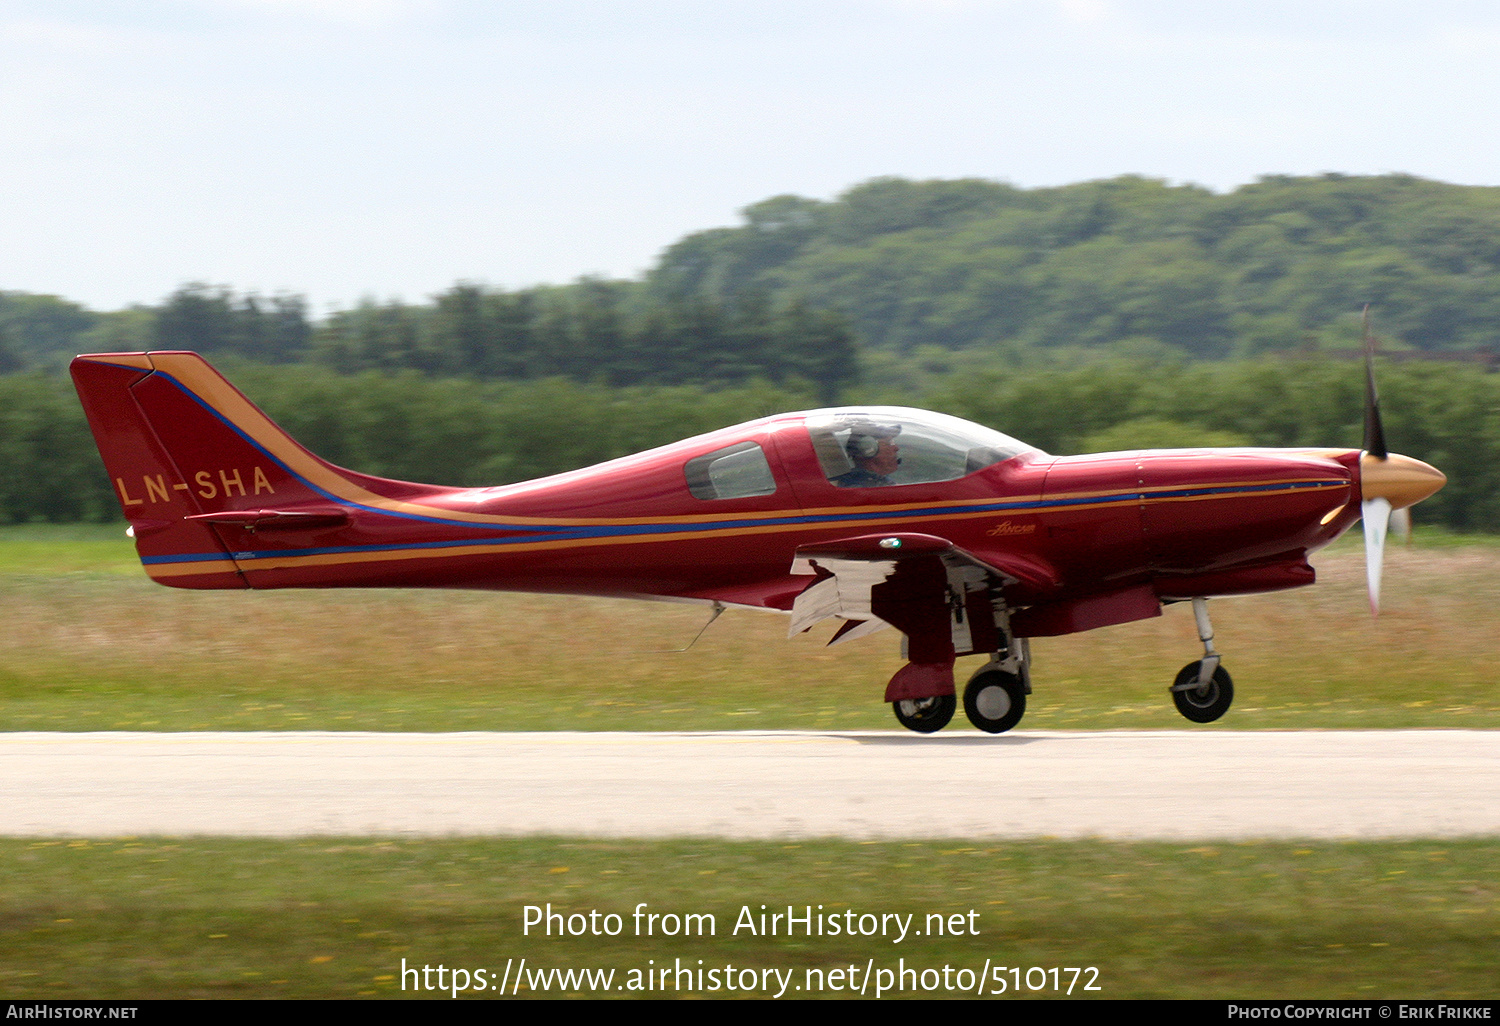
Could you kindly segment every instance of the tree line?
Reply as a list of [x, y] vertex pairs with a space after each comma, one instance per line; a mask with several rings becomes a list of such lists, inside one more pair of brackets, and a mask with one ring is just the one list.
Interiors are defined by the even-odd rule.
[[1451, 185], [1405, 175], [1359, 176], [1270, 176], [1227, 193], [1133, 176], [1030, 190], [995, 181], [874, 179], [827, 201], [785, 194], [747, 206], [741, 224], [692, 233], [670, 246], [639, 281], [598, 280], [509, 291], [462, 282], [425, 302], [367, 300], [324, 317], [312, 317], [303, 297], [238, 295], [226, 287], [190, 283], [156, 305], [99, 313], [59, 297], [0, 291], [0, 370], [55, 365], [73, 352], [165, 347], [240, 354], [266, 362], [310, 362], [345, 371], [391, 369], [515, 379], [558, 375], [621, 385], [806, 378], [828, 394], [857, 377], [857, 344], [875, 352], [1009, 348], [1222, 359], [1267, 353], [1314, 352], [1357, 345], [1359, 309], [1373, 303], [1382, 334], [1396, 347], [1438, 352], [1500, 351], [1500, 188]]
[[[410, 371], [339, 374], [330, 369], [229, 362], [223, 364], [230, 377], [298, 440], [326, 459], [367, 473], [440, 484], [490, 486], [564, 471], [756, 417], [820, 404], [812, 385], [758, 383], [714, 390], [700, 385], [618, 387], [557, 377], [521, 382], [436, 377]], [[925, 406], [992, 426], [1056, 454], [1144, 447], [1235, 445], [1359, 447], [1363, 411], [1362, 372], [1358, 361], [1266, 360], [1195, 364], [1107, 361], [1084, 367], [1011, 371], [993, 368], [943, 380], [924, 396], [867, 389], [849, 399]], [[1401, 363], [1380, 367], [1383, 412], [1392, 449], [1430, 462], [1450, 476], [1448, 486], [1418, 509], [1418, 520], [1462, 531], [1500, 532], [1500, 376], [1453, 364]], [[110, 521], [120, 514], [77, 400], [65, 377], [36, 372], [0, 376], [0, 523]]]
[[238, 294], [226, 287], [194, 283], [179, 288], [159, 306], [99, 315], [57, 297], [0, 292], [0, 374], [35, 366], [56, 368], [77, 352], [152, 349], [193, 350], [214, 358], [229, 356], [274, 364], [302, 363], [343, 372], [414, 370], [433, 377], [458, 376], [519, 381], [555, 377], [615, 386], [697, 384], [723, 388], [756, 380], [809, 383], [828, 403], [860, 374], [857, 338], [843, 315], [793, 299], [774, 303], [762, 292], [748, 291], [725, 302], [699, 296], [644, 303], [628, 283], [584, 280], [573, 285], [510, 291], [461, 282], [423, 304], [366, 300], [314, 323], [303, 297]]
[[751, 287], [845, 309], [869, 346], [908, 352], [927, 346], [951, 349], [1010, 341], [1026, 346], [1173, 352], [1199, 359], [1336, 348], [1358, 342], [1357, 310], [1369, 303], [1380, 309], [1380, 329], [1397, 344], [1423, 350], [1496, 350], [1500, 341], [1500, 188], [1458, 186], [1402, 175], [1271, 176], [1221, 195], [1201, 187], [1130, 176], [1051, 188], [1026, 189], [986, 180], [925, 181], [885, 178], [858, 185], [829, 202], [786, 194], [746, 207], [742, 225], [694, 233], [669, 248], [646, 277], [646, 290], [657, 299], [688, 296], [725, 297]]

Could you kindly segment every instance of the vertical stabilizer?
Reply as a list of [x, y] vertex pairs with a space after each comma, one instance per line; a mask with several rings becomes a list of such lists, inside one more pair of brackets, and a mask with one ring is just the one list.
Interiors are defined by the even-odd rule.
[[225, 539], [268, 511], [307, 510], [309, 516], [329, 507], [330, 492], [351, 487], [351, 475], [322, 461], [297, 444], [196, 353], [87, 354], [73, 360], [70, 370], [123, 513], [131, 525], [138, 552], [149, 575], [160, 583], [189, 588], [244, 588], [248, 585]]

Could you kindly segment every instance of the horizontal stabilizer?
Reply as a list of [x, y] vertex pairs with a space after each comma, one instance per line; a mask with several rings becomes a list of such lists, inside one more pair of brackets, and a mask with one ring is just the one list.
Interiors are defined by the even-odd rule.
[[349, 515], [341, 509], [315, 510], [292, 510], [253, 509], [224, 511], [190, 515], [185, 519], [211, 524], [239, 527], [251, 532], [266, 530], [305, 530], [338, 527], [349, 523]]

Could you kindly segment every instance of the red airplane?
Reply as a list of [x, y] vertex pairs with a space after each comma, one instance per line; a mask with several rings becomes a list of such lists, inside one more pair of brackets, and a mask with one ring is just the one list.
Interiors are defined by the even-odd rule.
[[1372, 607], [1377, 603], [1381, 549], [1390, 515], [1438, 491], [1446, 478], [1427, 464], [1386, 451], [1372, 376], [1368, 375], [1365, 449], [1167, 449], [1054, 458], [1006, 435], [950, 416], [898, 407], [852, 407], [775, 415], [577, 471], [495, 488], [442, 487], [382, 479], [335, 467], [305, 450], [195, 353], [153, 352], [78, 356], [70, 368], [145, 569], [156, 582], [182, 588], [447, 587], [680, 600], [788, 612], [794, 634], [830, 618], [842, 621], [830, 644], [892, 626], [903, 634], [906, 662], [884, 692], [902, 725], [923, 733], [942, 729], [955, 711], [954, 660], [961, 655], [990, 655], [963, 691], [965, 712], [979, 730], [1001, 733], [1021, 721], [1031, 686], [1029, 640], [1159, 616], [1165, 603], [1192, 602], [1205, 654], [1178, 673], [1170, 691], [1180, 713], [1196, 723], [1217, 720], [1232, 703], [1232, 683], [1215, 650], [1205, 599], [1299, 587], [1315, 581], [1307, 556], [1364, 517]]

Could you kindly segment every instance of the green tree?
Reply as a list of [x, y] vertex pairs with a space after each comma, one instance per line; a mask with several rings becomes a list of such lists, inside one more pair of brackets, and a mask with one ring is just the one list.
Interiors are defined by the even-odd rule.
[[27, 365], [58, 366], [79, 352], [85, 351], [78, 341], [97, 324], [98, 316], [80, 305], [56, 296], [0, 290], [0, 327], [15, 358]]

